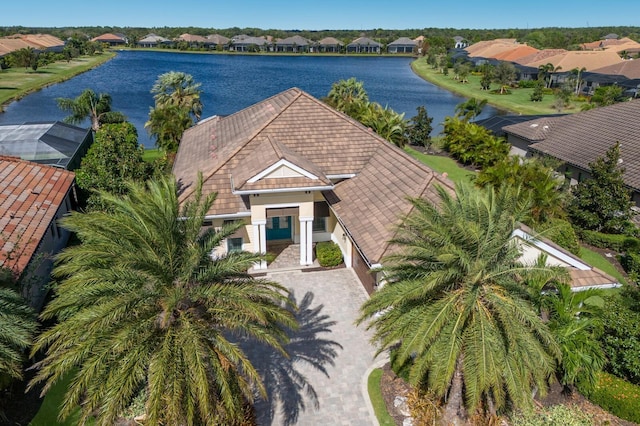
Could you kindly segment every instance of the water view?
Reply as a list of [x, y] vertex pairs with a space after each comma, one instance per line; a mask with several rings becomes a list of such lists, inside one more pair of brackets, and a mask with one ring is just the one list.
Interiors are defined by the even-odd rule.
[[[7, 106], [4, 113], [0, 113], [0, 124], [13, 124], [29, 122], [61, 120], [67, 115], [57, 108], [55, 99], [61, 97], [76, 97], [86, 88], [112, 95], [114, 110], [122, 111], [138, 129], [139, 141], [147, 147], [155, 146], [144, 128], [153, 99], [150, 90], [158, 75], [170, 71], [181, 71], [191, 74], [202, 86], [203, 117], [230, 114], [289, 88], [298, 87], [319, 98], [326, 95], [335, 81], [355, 77], [363, 82], [371, 100], [405, 114], [405, 119], [414, 116], [419, 105], [426, 106], [429, 116], [434, 117], [434, 134], [441, 132], [440, 123], [448, 116], [454, 114], [455, 106], [465, 99], [421, 79], [412, 72], [410, 65], [411, 59], [405, 57], [273, 56], [209, 55], [181, 53], [133, 51], [121, 51], [114, 59], [95, 69], [62, 83], [41, 90]], [[496, 109], [487, 107], [480, 118], [498, 114]]]

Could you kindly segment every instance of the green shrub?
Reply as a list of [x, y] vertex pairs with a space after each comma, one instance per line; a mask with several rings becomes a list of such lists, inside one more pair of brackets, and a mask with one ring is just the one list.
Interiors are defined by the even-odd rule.
[[599, 339], [608, 362], [605, 367], [607, 371], [632, 383], [640, 385], [640, 313], [631, 309], [632, 301], [627, 301], [617, 298], [609, 298], [602, 313], [603, 333]]
[[343, 262], [342, 253], [339, 246], [335, 243], [331, 242], [321, 242], [316, 244], [316, 256], [320, 265], [324, 267], [332, 267], [340, 265]]
[[519, 80], [518, 83], [518, 87], [521, 88], [533, 88], [541, 84], [540, 83], [538, 80]]
[[561, 219], [551, 219], [539, 225], [536, 230], [538, 232], [544, 237], [545, 237], [567, 250], [576, 255], [580, 255], [580, 246], [578, 238], [572, 226], [568, 221]]
[[590, 230], [580, 230], [580, 236], [583, 242], [596, 247], [610, 249], [617, 252], [623, 252], [631, 248], [640, 246], [640, 242], [637, 238], [628, 236], [623, 234], [607, 234]]
[[594, 423], [590, 415], [582, 411], [581, 408], [573, 405], [569, 406], [561, 405], [556, 405], [537, 411], [532, 411], [525, 413], [519, 413], [511, 417], [511, 426], [589, 426]]
[[630, 277], [634, 277], [636, 280], [640, 275], [640, 253], [634, 252], [627, 252], [627, 253], [619, 257], [620, 264]]
[[593, 390], [584, 393], [590, 401], [598, 405], [607, 411], [623, 419], [637, 423], [640, 422], [640, 392], [640, 386], [634, 385], [610, 374], [601, 372], [599, 382]]

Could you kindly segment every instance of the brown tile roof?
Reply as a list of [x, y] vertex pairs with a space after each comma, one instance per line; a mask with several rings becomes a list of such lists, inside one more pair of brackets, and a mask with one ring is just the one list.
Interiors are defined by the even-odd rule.
[[615, 64], [592, 70], [590, 72], [609, 75], [620, 75], [625, 77], [629, 79], [640, 79], [640, 60], [636, 59], [634, 60], [626, 60], [617, 64]]
[[19, 38], [26, 42], [31, 44], [35, 47], [40, 49], [44, 49], [61, 46], [64, 46], [64, 41], [52, 35], [46, 34], [27, 34], [25, 35], [20, 35]]
[[40, 165], [13, 157], [0, 156], [0, 243], [0, 265], [13, 269], [19, 276], [28, 264], [38, 247], [57, 211], [73, 184], [75, 174], [60, 168]]
[[539, 52], [539, 50], [530, 46], [525, 45], [521, 45], [511, 49], [504, 51], [490, 57], [498, 60], [507, 61], [511, 61], [515, 62], [518, 59]]
[[179, 40], [187, 42], [205, 42], [208, 40], [204, 37], [199, 35], [194, 35], [186, 33], [184, 33], [177, 38], [177, 40]]
[[625, 184], [636, 190], [640, 190], [640, 128], [637, 121], [640, 116], [640, 100], [633, 100], [570, 115], [534, 120], [504, 127], [503, 131], [533, 142], [529, 149], [552, 156], [584, 170], [589, 170], [589, 164], [605, 154], [616, 142], [620, 142], [621, 158], [623, 162]]
[[224, 36], [218, 34], [214, 34], [206, 37], [206, 38], [209, 42], [221, 45], [224, 45], [228, 43], [230, 39]]
[[118, 35], [110, 33], [106, 33], [92, 39], [91, 41], [94, 42], [120, 42], [124, 43], [126, 40], [122, 37]]
[[344, 43], [337, 39], [333, 37], [326, 37], [319, 41], [319, 44], [322, 45], [337, 45], [342, 46], [345, 44]]
[[[204, 191], [218, 191], [218, 197], [209, 214], [222, 215], [249, 211], [248, 199], [232, 193], [231, 176], [236, 180], [246, 180], [273, 164], [277, 158], [285, 158], [311, 173], [324, 176], [353, 174], [357, 176], [336, 184], [334, 190], [325, 192], [336, 214], [353, 236], [358, 246], [371, 263], [377, 263], [387, 250], [385, 243], [393, 234], [393, 227], [400, 215], [409, 211], [411, 204], [407, 201], [406, 196], [421, 196], [434, 197], [433, 185], [439, 183], [450, 185], [446, 179], [438, 176], [434, 172], [353, 119], [333, 109], [305, 92], [295, 87], [227, 117], [204, 120], [184, 133], [175, 161], [173, 172], [180, 184], [187, 189], [179, 196], [182, 203], [191, 195], [198, 170], [204, 174]], [[265, 179], [260, 188], [273, 187], [279, 179]], [[299, 185], [301, 181], [283, 180], [283, 185]]]
[[496, 54], [502, 51], [510, 49], [518, 45], [518, 44], [516, 39], [496, 39], [492, 40], [485, 40], [477, 42], [465, 48], [468, 53], [470, 57], [487, 57], [484, 53], [491, 52], [492, 54]]
[[0, 56], [3, 56], [20, 49], [31, 47], [33, 48], [33, 46], [25, 41], [20, 39], [6, 38], [0, 38]]
[[624, 60], [618, 56], [616, 52], [610, 51], [567, 51], [567, 52], [540, 60], [523, 64], [532, 67], [536, 67], [550, 63], [556, 67], [560, 67], [561, 72], [567, 72], [576, 68], [584, 68], [588, 71], [610, 65], [619, 63]]
[[514, 61], [522, 65], [528, 65], [531, 63], [542, 61], [554, 56], [568, 52], [564, 49], [544, 49], [526, 56], [521, 57]]

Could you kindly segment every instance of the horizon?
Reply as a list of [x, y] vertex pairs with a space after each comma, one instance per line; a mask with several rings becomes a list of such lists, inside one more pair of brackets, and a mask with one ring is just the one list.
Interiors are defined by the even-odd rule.
[[[209, 28], [213, 29], [252, 28], [263, 30], [300, 31], [368, 31], [376, 29], [402, 30], [445, 29], [468, 30], [490, 30], [564, 28], [637, 27], [637, 18], [640, 14], [640, 2], [628, 0], [617, 2], [616, 7], [601, 9], [596, 13], [584, 6], [584, 2], [569, 0], [563, 2], [541, 0], [534, 6], [526, 4], [513, 4], [504, 0], [453, 6], [444, 3], [431, 4], [418, 0], [407, 0], [400, 7], [394, 2], [381, 0], [365, 1], [326, 0], [321, 7], [300, 8], [297, 3], [284, 0], [272, 0], [265, 8], [265, 3], [254, 0], [245, 0], [240, 11], [236, 4], [228, 3], [215, 4], [190, 1], [181, 3], [179, 8], [167, 0], [156, 0], [150, 8], [148, 2], [141, 0], [113, 0], [110, 4], [116, 7], [91, 6], [80, 0], [62, 0], [54, 3], [49, 0], [36, 0], [29, 2], [12, 2], [4, 6], [0, 27], [51, 28], [84, 27], [153, 28]], [[625, 14], [619, 14], [622, 5]]]

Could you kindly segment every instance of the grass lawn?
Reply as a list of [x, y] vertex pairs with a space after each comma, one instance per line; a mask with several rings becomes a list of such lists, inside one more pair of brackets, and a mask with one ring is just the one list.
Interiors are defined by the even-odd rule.
[[[518, 88], [512, 89], [510, 94], [501, 94], [481, 90], [480, 81], [482, 76], [473, 74], [468, 75], [468, 83], [461, 83], [455, 80], [452, 71], [446, 76], [434, 69], [426, 62], [426, 58], [419, 58], [412, 63], [412, 68], [416, 74], [424, 79], [450, 91], [461, 95], [468, 98], [474, 97], [480, 99], [487, 99], [489, 104], [500, 109], [509, 111], [513, 113], [530, 115], [533, 114], [552, 114], [559, 113], [552, 106], [556, 100], [554, 95], [545, 94], [541, 102], [531, 102], [530, 97], [533, 91], [533, 88]], [[573, 101], [570, 107], [561, 112], [568, 113], [579, 112], [582, 104], [579, 102]], [[497, 89], [498, 85], [494, 82], [491, 89]]]
[[379, 369], [374, 369], [368, 378], [368, 392], [377, 418], [380, 426], [395, 426], [395, 420], [388, 414], [381, 390], [380, 385], [382, 374], [382, 369], [378, 368]]
[[[62, 403], [64, 392], [66, 392], [70, 377], [65, 379], [64, 379], [55, 384], [46, 395], [38, 412], [29, 425], [32, 426], [74, 426], [79, 424], [80, 414], [79, 406], [64, 422], [57, 421], [58, 414]], [[95, 421], [89, 420], [88, 424], [93, 425]]]
[[145, 149], [142, 159], [146, 162], [151, 163], [157, 159], [158, 158], [162, 157], [163, 153], [157, 148], [154, 148], [150, 149]]
[[616, 278], [619, 282], [623, 284], [627, 284], [627, 282], [623, 275], [604, 257], [599, 253], [582, 246], [580, 252], [580, 258], [592, 266], [597, 268]]
[[438, 173], [447, 173], [449, 178], [454, 182], [469, 181], [475, 176], [475, 173], [459, 166], [457, 162], [449, 157], [444, 156], [424, 154], [409, 147], [405, 147], [406, 152]]
[[106, 52], [101, 54], [92, 56], [83, 56], [72, 60], [68, 63], [65, 61], [59, 61], [34, 71], [30, 69], [26, 70], [22, 67], [16, 68], [11, 68], [0, 71], [0, 108], [11, 101], [19, 99], [23, 97], [27, 94], [52, 84], [64, 81], [73, 77], [76, 75], [94, 68], [112, 58], [116, 54], [111, 52]]

